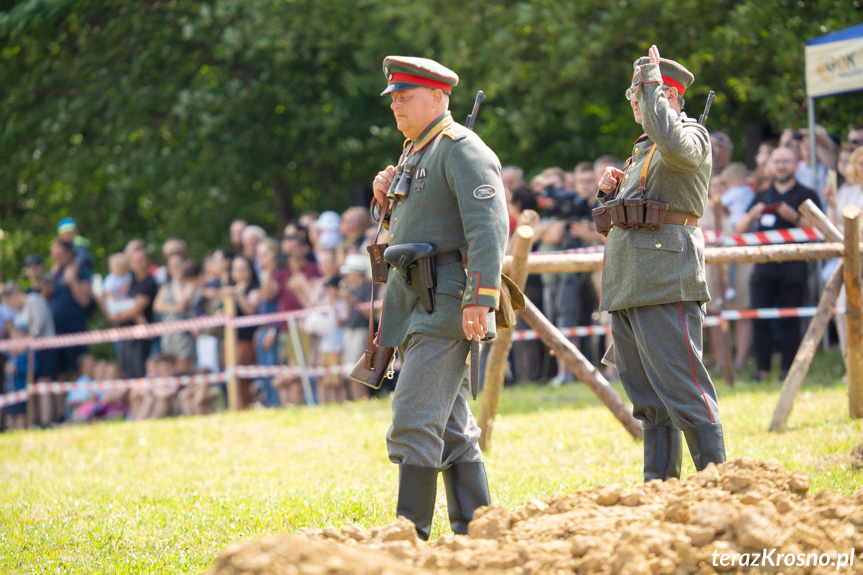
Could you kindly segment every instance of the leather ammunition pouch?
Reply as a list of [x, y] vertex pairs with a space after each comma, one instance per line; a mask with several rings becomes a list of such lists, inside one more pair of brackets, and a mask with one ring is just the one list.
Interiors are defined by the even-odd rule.
[[669, 204], [665, 202], [653, 200], [645, 200], [644, 205], [644, 225], [650, 229], [653, 230], [657, 229], [662, 226], [669, 208]]
[[387, 247], [387, 243], [375, 243], [368, 246], [367, 247], [370, 257], [373, 282], [376, 283], [386, 283], [388, 279], [389, 264], [384, 259], [383, 254]]
[[[646, 227], [652, 230], [658, 229], [665, 223], [697, 225], [697, 219], [694, 215], [668, 211], [670, 205], [666, 202], [646, 199], [645, 195], [648, 168], [656, 149], [654, 144], [642, 169], [639, 186], [640, 197], [623, 199], [616, 197], [606, 202], [604, 206], [597, 207], [592, 210], [597, 230], [606, 237], [612, 225], [624, 229]], [[632, 158], [626, 163], [628, 168]]]
[[653, 230], [661, 227], [668, 212], [669, 203], [653, 200], [642, 198], [617, 199], [609, 201], [606, 205], [609, 215], [610, 223], [623, 229], [646, 227]]
[[408, 243], [387, 247], [383, 255], [385, 261], [397, 269], [402, 276], [403, 280], [416, 291], [426, 313], [433, 313], [435, 308], [436, 266], [433, 258], [437, 252], [437, 247], [430, 243]]
[[612, 226], [616, 226], [622, 228], [628, 228], [626, 216], [626, 212], [623, 199], [619, 198], [616, 198], [605, 203], [608, 211], [608, 215]]
[[597, 231], [604, 236], [607, 236], [611, 226], [611, 222], [607, 207], [603, 205], [592, 209], [592, 213], [596, 226]]
[[630, 227], [638, 228], [644, 226], [644, 197], [640, 198], [628, 198], [623, 200], [626, 219], [626, 223]]

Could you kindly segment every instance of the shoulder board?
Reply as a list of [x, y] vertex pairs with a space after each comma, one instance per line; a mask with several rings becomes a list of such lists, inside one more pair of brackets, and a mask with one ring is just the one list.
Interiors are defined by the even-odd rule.
[[442, 131], [441, 134], [450, 137], [454, 141], [459, 141], [467, 136], [468, 129], [460, 124], [454, 122]]

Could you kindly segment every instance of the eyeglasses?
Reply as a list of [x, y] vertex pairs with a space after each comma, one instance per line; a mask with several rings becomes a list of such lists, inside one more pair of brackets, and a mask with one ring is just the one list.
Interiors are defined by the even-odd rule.
[[[632, 98], [634, 94], [634, 89], [632, 86], [626, 90], [625, 95], [627, 101], [631, 101]], [[661, 89], [663, 94], [667, 97], [667, 93], [668, 87], [667, 86], [663, 86]]]
[[772, 163], [778, 165], [788, 165], [793, 164], [796, 162], [794, 160], [784, 159], [778, 160], [780, 159], [776, 160], [772, 160]]

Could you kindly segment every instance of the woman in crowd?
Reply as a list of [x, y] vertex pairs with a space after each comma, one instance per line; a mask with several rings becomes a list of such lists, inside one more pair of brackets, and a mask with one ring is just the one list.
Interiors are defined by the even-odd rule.
[[[835, 191], [829, 184], [825, 189], [825, 199], [828, 206], [827, 215], [840, 230], [844, 229], [843, 208], [853, 205], [863, 209], [863, 166], [863, 145], [851, 153], [847, 162], [843, 162], [838, 166], [839, 176], [844, 175], [845, 183]], [[847, 365], [846, 313], [838, 313], [834, 315], [842, 355]], [[838, 309], [844, 309], [846, 305], [846, 289], [843, 284], [837, 303]]]
[[[278, 311], [278, 299], [280, 286], [272, 277], [277, 268], [278, 244], [274, 239], [265, 238], [257, 245], [257, 256], [260, 268], [259, 276], [260, 286], [260, 295], [257, 313], [262, 314], [274, 313]], [[278, 324], [265, 324], [257, 327], [254, 336], [256, 361], [258, 365], [271, 366], [278, 365]], [[261, 378], [260, 381], [263, 393], [263, 406], [268, 407], [275, 407], [280, 404], [278, 394], [272, 384], [272, 378]]]
[[[236, 316], [254, 315], [257, 311], [260, 300], [259, 282], [251, 260], [246, 255], [238, 255], [231, 261], [231, 284], [222, 288], [221, 293], [222, 297], [229, 296], [233, 297], [236, 305]], [[256, 362], [253, 341], [255, 326], [237, 328], [237, 365], [252, 365]], [[250, 379], [239, 379], [239, 408], [244, 409], [252, 404], [254, 397]]]
[[[168, 256], [166, 261], [167, 275], [167, 281], [159, 290], [156, 296], [153, 309], [156, 313], [160, 314], [164, 322], [178, 321], [192, 318], [192, 304], [195, 288], [185, 272], [186, 257], [177, 253]], [[191, 374], [194, 368], [196, 347], [195, 339], [191, 333], [187, 331], [163, 334], [161, 338], [161, 352], [176, 357], [176, 373], [183, 375]]]
[[[334, 249], [321, 251], [317, 255], [317, 269], [319, 276], [311, 280], [302, 274], [295, 274], [292, 278], [292, 287], [305, 308], [318, 308], [318, 310], [306, 316], [303, 325], [303, 331], [309, 336], [310, 344], [306, 354], [307, 365], [332, 367], [340, 365], [343, 346], [342, 337], [343, 332], [336, 320], [335, 295], [338, 289], [338, 270], [337, 255]], [[343, 402], [347, 396], [346, 380], [339, 374], [330, 374], [320, 379], [319, 398], [321, 402]]]
[[313, 251], [308, 229], [296, 222], [290, 222], [285, 226], [280, 245], [280, 262], [279, 267], [284, 268], [288, 266], [288, 260], [293, 257], [303, 263], [299, 267], [304, 267], [315, 262], [315, 255]]

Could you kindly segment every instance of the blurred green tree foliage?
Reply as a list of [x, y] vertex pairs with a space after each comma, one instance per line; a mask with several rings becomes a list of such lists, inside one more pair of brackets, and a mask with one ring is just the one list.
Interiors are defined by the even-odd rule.
[[[408, 1], [402, 0], [235, 0], [193, 1], [71, 0], [0, 0], [0, 114], [0, 259], [6, 278], [16, 275], [26, 252], [46, 253], [58, 219], [73, 215], [92, 242], [98, 264], [132, 237], [142, 237], [153, 247], [171, 235], [186, 238], [194, 256], [226, 243], [229, 220], [241, 216], [277, 235], [283, 223], [306, 209], [344, 209], [350, 188], [367, 185], [378, 170], [395, 159], [402, 142], [382, 97], [381, 60], [390, 53], [438, 58], [463, 77], [450, 105], [458, 121], [464, 119], [479, 88], [489, 96], [476, 128], [506, 164], [522, 165], [528, 175], [553, 164], [567, 168], [605, 153], [627, 156], [631, 141], [640, 134], [623, 97], [634, 59], [655, 42], [664, 56], [682, 61], [696, 74], [697, 82], [687, 94], [689, 114], [698, 116], [709, 88], [718, 93], [709, 128], [727, 131], [741, 144], [747, 124], [769, 124], [776, 131], [804, 120], [803, 42], [861, 21], [861, 0], [804, 1], [792, 0], [617, 0], [461, 2], [453, 0]], [[842, 135], [851, 121], [859, 121], [860, 104], [854, 97], [819, 100], [819, 121]]]

